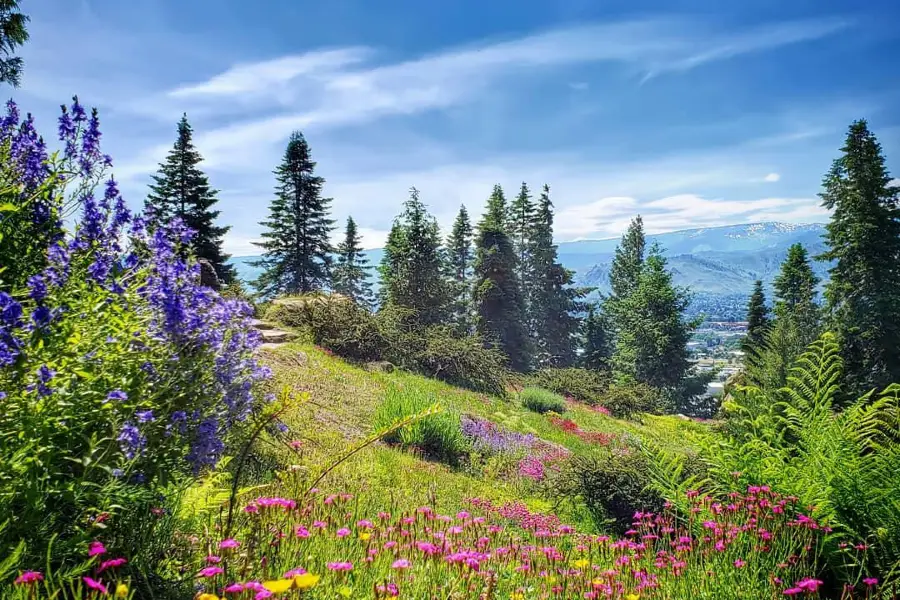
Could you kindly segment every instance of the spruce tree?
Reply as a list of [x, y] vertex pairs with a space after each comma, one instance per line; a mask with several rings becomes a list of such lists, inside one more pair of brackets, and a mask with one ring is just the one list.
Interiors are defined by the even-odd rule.
[[447, 241], [448, 265], [451, 283], [452, 307], [452, 319], [458, 331], [462, 334], [468, 333], [471, 329], [471, 283], [472, 265], [474, 256], [472, 247], [473, 231], [465, 205], [461, 207], [453, 225], [451, 233]]
[[584, 321], [584, 348], [578, 364], [584, 368], [599, 371], [609, 371], [611, 364], [611, 358], [613, 349], [612, 340], [609, 329], [609, 324], [601, 306], [592, 303], [588, 308], [587, 316]]
[[614, 305], [617, 301], [626, 299], [636, 288], [644, 263], [646, 244], [642, 218], [639, 214], [630, 224], [619, 245], [616, 249], [610, 272], [610, 281], [612, 292], [611, 299]]
[[263, 258], [255, 264], [264, 268], [263, 272], [254, 284], [263, 296], [310, 293], [329, 287], [332, 261], [329, 237], [334, 221], [329, 218], [328, 212], [331, 199], [322, 197], [323, 178], [314, 174], [316, 163], [312, 160], [308, 144], [301, 132], [294, 132], [290, 138], [282, 162], [275, 172], [277, 184], [275, 197], [270, 204], [268, 219], [260, 223], [265, 229], [262, 235], [263, 241], [257, 244], [264, 250]]
[[528, 295], [528, 318], [539, 363], [545, 366], [570, 366], [575, 360], [580, 321], [576, 314], [584, 309], [581, 301], [587, 291], [572, 287], [574, 273], [559, 263], [557, 247], [553, 242], [553, 207], [549, 194], [549, 186], [544, 185], [536, 214], [528, 218], [531, 223], [529, 237], [524, 255], [529, 267], [525, 277], [529, 283], [522, 287]]
[[233, 267], [226, 262], [229, 256], [222, 251], [223, 237], [231, 227], [216, 227], [215, 221], [221, 212], [212, 209], [218, 201], [216, 190], [210, 188], [208, 178], [199, 168], [202, 158], [192, 142], [192, 129], [185, 114], [177, 125], [177, 138], [165, 161], [161, 163], [157, 175], [152, 176], [153, 182], [150, 186], [150, 192], [144, 204], [152, 227], [178, 217], [194, 234], [191, 243], [195, 256], [210, 261], [219, 279], [227, 283], [233, 281], [235, 275]]
[[530, 283], [532, 243], [533, 231], [536, 225], [536, 213], [527, 184], [523, 181], [518, 195], [511, 204], [509, 212], [509, 232], [512, 239], [516, 255], [517, 265], [516, 273], [526, 297], [526, 304], [531, 300], [528, 288]]
[[791, 246], [778, 274], [773, 283], [775, 294], [775, 304], [774, 311], [777, 319], [788, 319], [794, 322], [800, 337], [801, 353], [811, 343], [819, 337], [819, 308], [816, 302], [818, 279], [813, 272], [806, 249], [798, 243]]
[[475, 247], [473, 298], [476, 320], [476, 330], [488, 343], [501, 349], [508, 357], [512, 368], [519, 371], [528, 370], [530, 363], [529, 343], [524, 322], [524, 303], [515, 270], [516, 266], [515, 250], [506, 228], [506, 206], [499, 186], [495, 186], [494, 191], [488, 201], [487, 210], [478, 226]]
[[748, 354], [758, 352], [761, 348], [764, 342], [766, 333], [770, 326], [769, 313], [765, 298], [762, 280], [757, 280], [754, 285], [754, 290], [750, 298], [747, 310], [747, 333], [741, 345], [744, 352]]
[[352, 217], [348, 217], [343, 241], [336, 248], [337, 257], [332, 276], [333, 283], [332, 288], [334, 292], [345, 295], [361, 306], [368, 308], [372, 307], [374, 300], [371, 283], [369, 277], [370, 266], [361, 246], [361, 237], [358, 233], [356, 224]]
[[14, 55], [16, 48], [23, 45], [30, 38], [25, 25], [30, 19], [19, 11], [18, 0], [0, 0], [0, 53], [5, 57], [0, 60], [0, 82], [6, 82], [15, 87], [19, 86], [24, 65], [22, 58]]
[[446, 323], [450, 315], [450, 299], [448, 282], [445, 275], [447, 270], [437, 221], [431, 216], [420, 199], [418, 190], [412, 187], [409, 198], [404, 205], [404, 211], [396, 221], [390, 235], [381, 268], [385, 304], [411, 309], [415, 314], [415, 320], [419, 325], [426, 326]]
[[845, 392], [855, 396], [873, 389], [881, 389], [893, 382], [900, 382], [900, 189], [890, 186], [891, 177], [886, 169], [881, 147], [864, 119], [851, 124], [841, 156], [835, 162], [824, 180], [821, 196], [824, 206], [833, 212], [825, 236], [829, 249], [819, 258], [834, 262], [825, 291], [827, 326], [838, 335], [845, 368]]
[[676, 393], [682, 389], [691, 366], [687, 344], [698, 323], [685, 320], [684, 315], [690, 300], [687, 290], [673, 285], [672, 276], [658, 246], [654, 245], [651, 249], [638, 277], [637, 285], [627, 298], [621, 301], [619, 313], [620, 326], [617, 334], [613, 364], [617, 372], [632, 377], [637, 381], [671, 393]]

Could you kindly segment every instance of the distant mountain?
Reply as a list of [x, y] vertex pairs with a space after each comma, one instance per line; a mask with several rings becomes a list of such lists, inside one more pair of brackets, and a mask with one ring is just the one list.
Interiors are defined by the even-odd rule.
[[[691, 229], [648, 236], [648, 244], [659, 243], [668, 259], [676, 284], [690, 287], [699, 297], [724, 296], [740, 298], [750, 294], [755, 280], [760, 279], [770, 286], [790, 246], [798, 242], [804, 244], [812, 257], [824, 251], [823, 235], [825, 231], [823, 224], [792, 224], [776, 222], [765, 222], [721, 227]], [[563, 242], [559, 244], [559, 255], [564, 266], [575, 271], [577, 284], [597, 288], [598, 293], [608, 293], [609, 267], [620, 238]], [[259, 269], [249, 264], [260, 257], [236, 257], [231, 260], [241, 280], [250, 281], [258, 277]], [[383, 249], [366, 250], [371, 265], [378, 265], [383, 255]], [[827, 275], [828, 265], [815, 261], [813, 265], [818, 276], [824, 280]]]

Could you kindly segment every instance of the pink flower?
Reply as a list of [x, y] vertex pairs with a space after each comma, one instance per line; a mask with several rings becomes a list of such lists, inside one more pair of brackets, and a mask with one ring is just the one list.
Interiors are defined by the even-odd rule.
[[84, 583], [87, 587], [100, 593], [104, 595], [108, 594], [107, 587], [101, 582], [90, 577], [86, 576], [82, 578]]
[[283, 578], [288, 579], [298, 576], [306, 574], [308, 572], [302, 568], [297, 568], [291, 570], [284, 573]]
[[313, 522], [313, 527], [316, 528], [323, 529], [327, 528], [327, 523], [318, 520]]
[[210, 555], [205, 558], [206, 562], [212, 564], [216, 564], [220, 563], [222, 559], [218, 556], [214, 555]]
[[227, 586], [223, 589], [223, 592], [231, 594], [234, 593], [239, 593], [243, 592], [245, 588], [242, 584], [238, 583], [234, 583]]
[[403, 559], [399, 559], [394, 561], [392, 565], [392, 569], [406, 569], [410, 568], [411, 564], [409, 560]]
[[215, 577], [216, 575], [223, 574], [224, 570], [220, 567], [215, 566], [211, 566], [203, 569], [199, 571], [198, 575], [201, 577], [208, 578]]
[[351, 533], [349, 529], [347, 528], [340, 528], [336, 533], [337, 537], [342, 538], [347, 536]]
[[102, 562], [98, 570], [98, 573], [103, 571], [109, 568], [115, 568], [127, 563], [126, 562], [128, 561], [124, 558], [115, 558]]
[[13, 583], [17, 585], [30, 584], [44, 579], [42, 573], [35, 571], [24, 571]]
[[741, 559], [736, 559], [733, 564], [737, 568], [741, 568], [745, 566], [746, 562]]
[[93, 557], [102, 554], [106, 552], [106, 548], [100, 541], [95, 541], [90, 544], [88, 552], [88, 557]]
[[801, 594], [805, 591], [803, 589], [796, 587], [793, 588], [789, 588], [785, 590], [784, 590], [783, 594], [791, 596]]
[[877, 578], [871, 577], [867, 577], [862, 580], [865, 585], [869, 586], [873, 586], [877, 585], [879, 580]]
[[817, 579], [811, 578], [805, 578], [796, 583], [796, 587], [808, 592], [812, 593], [816, 592], [819, 587], [823, 584], [823, 581]]
[[353, 564], [350, 562], [331, 562], [327, 564], [327, 568], [333, 571], [351, 571], [353, 568]]
[[234, 549], [239, 547], [240, 543], [236, 540], [232, 538], [229, 538], [224, 540], [219, 543], [219, 549]]
[[263, 588], [254, 596], [254, 600], [264, 600], [273, 596], [272, 592], [264, 588]]

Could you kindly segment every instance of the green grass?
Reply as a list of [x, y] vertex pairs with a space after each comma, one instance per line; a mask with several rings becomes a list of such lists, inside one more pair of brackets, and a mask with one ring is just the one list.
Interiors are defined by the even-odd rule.
[[519, 399], [523, 407], [534, 412], [541, 414], [552, 412], [560, 414], [566, 411], [566, 403], [563, 397], [548, 390], [536, 387], [527, 387], [518, 394]]

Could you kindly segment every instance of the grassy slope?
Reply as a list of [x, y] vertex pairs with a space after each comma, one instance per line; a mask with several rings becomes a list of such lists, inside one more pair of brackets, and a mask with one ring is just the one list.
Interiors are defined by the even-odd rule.
[[[309, 344], [292, 343], [267, 352], [265, 358], [274, 371], [274, 385], [280, 390], [286, 386], [295, 392], [308, 392], [310, 401], [283, 418], [296, 438], [304, 440], [304, 463], [325, 464], [332, 462], [354, 444], [372, 433], [372, 416], [389, 386], [410, 386], [430, 395], [444, 407], [487, 418], [510, 429], [535, 435], [564, 446], [576, 454], [590, 451], [590, 443], [553, 425], [547, 417], [523, 409], [515, 399], [504, 400], [453, 387], [438, 381], [399, 371], [391, 373], [371, 372], [332, 356]], [[493, 479], [423, 459], [378, 443], [359, 453], [333, 472], [323, 486], [331, 489], [380, 495], [385, 499], [424, 503], [449, 510], [459, 507], [463, 499], [477, 496], [498, 501], [521, 499], [533, 510], [554, 510], [574, 523], [587, 518], [577, 509], [551, 506], [537, 495], [537, 490], [524, 482]], [[692, 435], [700, 430], [702, 425], [673, 417], [645, 417], [643, 424], [614, 419], [584, 406], [571, 403], [565, 416], [577, 422], [583, 430], [610, 433], [625, 433], [654, 441], [675, 450], [690, 449]], [[283, 465], [299, 460], [285, 449], [276, 457]]]

